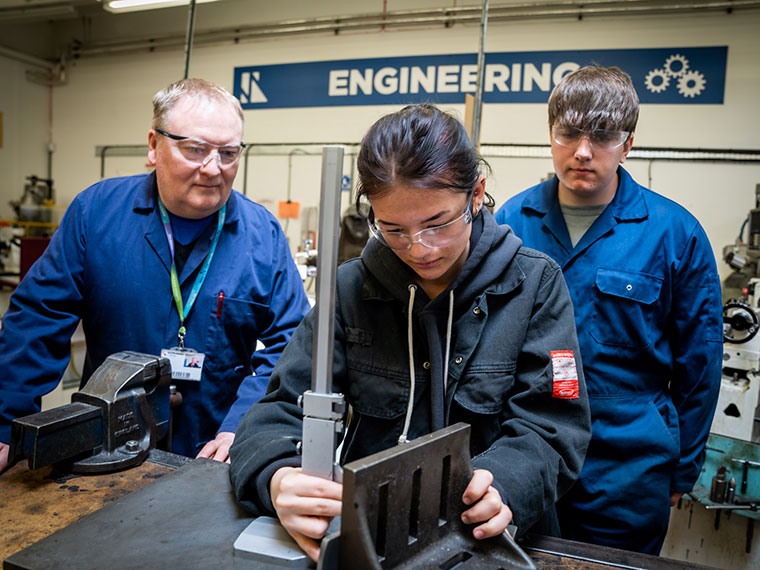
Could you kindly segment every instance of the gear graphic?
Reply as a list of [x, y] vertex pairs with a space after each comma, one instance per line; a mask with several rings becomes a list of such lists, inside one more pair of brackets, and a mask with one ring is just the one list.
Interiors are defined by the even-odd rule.
[[666, 59], [664, 66], [665, 71], [672, 77], [680, 77], [684, 75], [689, 68], [689, 62], [686, 57], [680, 54], [673, 54]]
[[659, 93], [667, 89], [670, 84], [670, 77], [664, 69], [654, 69], [649, 72], [645, 78], [645, 85], [648, 90], [653, 93]]
[[681, 76], [678, 80], [677, 87], [679, 93], [685, 97], [692, 98], [700, 94], [704, 90], [706, 83], [703, 74], [698, 71], [688, 71]]

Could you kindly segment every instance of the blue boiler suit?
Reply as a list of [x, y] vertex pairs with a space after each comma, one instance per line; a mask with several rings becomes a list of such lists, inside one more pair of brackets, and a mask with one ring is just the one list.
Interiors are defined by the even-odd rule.
[[564, 538], [655, 554], [659, 553], [667, 530], [670, 493], [690, 492], [699, 474], [720, 385], [722, 354], [722, 314], [720, 284], [712, 249], [699, 222], [681, 206], [637, 184], [622, 167], [618, 168], [619, 184], [613, 200], [573, 248], [557, 197], [558, 183], [556, 176], [513, 197], [495, 214], [498, 222], [510, 225], [526, 246], [538, 249], [556, 260], [562, 267], [575, 309], [576, 324], [592, 416], [592, 438], [579, 480], [557, 506]]
[[[156, 173], [100, 181], [75, 197], [46, 251], [13, 294], [0, 331], [0, 439], [8, 443], [12, 419], [39, 411], [40, 397], [56, 387], [69, 361], [70, 339], [81, 318], [87, 346], [82, 385], [110, 354], [127, 349], [159, 356], [161, 349], [178, 346], [179, 316], [172, 297], [170, 281], [171, 254], [157, 207]], [[186, 321], [186, 346], [206, 354], [201, 382], [174, 380], [184, 400], [174, 413], [172, 452], [193, 456], [220, 431], [235, 432], [244, 413], [264, 394], [271, 371], [293, 332], [309, 308], [301, 280], [278, 222], [267, 210], [233, 190], [227, 202], [226, 219], [205, 281]], [[197, 240], [178, 278], [185, 302], [217, 228], [215, 218]], [[257, 338], [265, 347], [256, 351]]]

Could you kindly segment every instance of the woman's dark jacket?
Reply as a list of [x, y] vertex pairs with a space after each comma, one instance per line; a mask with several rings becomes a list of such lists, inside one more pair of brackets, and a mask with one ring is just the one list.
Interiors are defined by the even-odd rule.
[[[517, 529], [526, 530], [570, 487], [579, 474], [590, 435], [589, 407], [581, 367], [571, 301], [560, 268], [549, 257], [524, 247], [508, 226], [498, 226], [486, 209], [474, 219], [469, 256], [460, 274], [447, 290], [430, 302], [421, 288], [415, 288], [412, 321], [415, 388], [409, 440], [451, 424], [462, 421], [471, 424], [471, 448], [474, 469], [488, 469], [494, 476], [494, 484], [513, 513]], [[342, 464], [396, 445], [403, 428], [410, 391], [408, 308], [414, 273], [389, 249], [372, 238], [359, 259], [352, 259], [339, 267], [337, 279], [333, 391], [344, 393], [352, 411], [341, 453]], [[301, 465], [295, 448], [302, 437], [302, 413], [296, 399], [311, 386], [314, 314], [312, 310], [297, 329], [274, 370], [266, 396], [249, 410], [239, 425], [231, 452], [231, 479], [239, 501], [258, 514], [274, 514], [268, 490], [269, 479], [279, 467]], [[454, 297], [447, 382], [444, 395], [442, 379], [451, 290]], [[565, 350], [575, 354], [575, 376], [568, 369]], [[576, 377], [577, 395], [562, 389]]]

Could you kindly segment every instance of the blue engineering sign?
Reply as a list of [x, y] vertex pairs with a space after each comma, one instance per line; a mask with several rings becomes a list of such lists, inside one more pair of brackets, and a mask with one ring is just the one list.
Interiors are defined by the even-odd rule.
[[[246, 109], [373, 105], [400, 105], [423, 102], [442, 104], [462, 104], [466, 93], [475, 93], [477, 77], [477, 54], [450, 54], [438, 55], [328, 61], [272, 65], [236, 67], [234, 71], [234, 94]], [[630, 74], [642, 104], [723, 104], [728, 46], [638, 49], [514, 52], [487, 53], [484, 70], [484, 103], [545, 103], [554, 85], [566, 74], [584, 65], [617, 66]]]

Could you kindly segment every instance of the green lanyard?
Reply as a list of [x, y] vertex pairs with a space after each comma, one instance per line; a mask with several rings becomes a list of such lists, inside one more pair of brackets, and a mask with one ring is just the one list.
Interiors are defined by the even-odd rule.
[[158, 203], [163, 226], [168, 242], [172, 260], [171, 269], [171, 285], [173, 297], [178, 312], [180, 324], [178, 335], [180, 350], [185, 348], [184, 341], [186, 330], [184, 324], [197, 297], [208, 272], [210, 264], [215, 252], [226, 217], [226, 202], [218, 212], [218, 219], [216, 231], [209, 251], [192, 287], [187, 303], [183, 306], [182, 297], [174, 258], [175, 252], [173, 234], [169, 216], [159, 196]]

